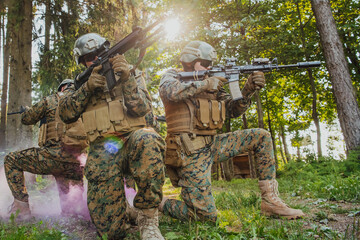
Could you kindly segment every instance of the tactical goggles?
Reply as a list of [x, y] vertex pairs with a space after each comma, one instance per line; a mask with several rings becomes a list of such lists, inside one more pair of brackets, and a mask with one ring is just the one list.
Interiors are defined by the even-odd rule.
[[81, 59], [83, 63], [89, 62], [93, 62], [96, 58], [98, 53], [97, 52], [96, 50], [95, 52], [89, 53], [81, 57], [83, 58]]
[[201, 67], [202, 66], [206, 68], [209, 68], [207, 67], [212, 66], [212, 61], [206, 60], [200, 60]]

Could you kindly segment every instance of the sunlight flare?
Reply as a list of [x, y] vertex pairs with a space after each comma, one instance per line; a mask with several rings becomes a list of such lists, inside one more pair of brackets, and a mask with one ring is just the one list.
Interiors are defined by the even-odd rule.
[[172, 40], [170, 39], [174, 39], [178, 36], [180, 29], [180, 24], [179, 20], [175, 18], [171, 18], [166, 21], [164, 25], [166, 36], [166, 38]]

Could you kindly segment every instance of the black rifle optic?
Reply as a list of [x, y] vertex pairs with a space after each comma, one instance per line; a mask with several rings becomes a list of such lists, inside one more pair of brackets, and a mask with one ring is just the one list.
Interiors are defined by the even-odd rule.
[[12, 112], [8, 112], [7, 115], [23, 114], [21, 113], [25, 112], [26, 109], [24, 108], [26, 107], [20, 106], [20, 111]]
[[89, 78], [93, 70], [93, 68], [101, 64], [103, 68], [98, 72], [102, 75], [106, 77], [108, 90], [111, 90], [116, 84], [116, 80], [115, 75], [110, 62], [109, 63], [109, 58], [111, 58], [118, 54], [123, 54], [129, 50], [133, 48], [137, 48], [140, 50], [138, 60], [134, 67], [131, 71], [135, 71], [136, 67], [139, 65], [145, 54], [146, 48], [151, 45], [161, 37], [162, 27], [157, 28], [154, 32], [148, 35], [148, 31], [149, 32], [161, 22], [164, 20], [161, 18], [149, 26], [143, 29], [139, 27], [134, 28], [132, 32], [113, 46], [114, 47], [109, 48], [109, 44], [107, 41], [101, 46], [99, 50], [98, 59], [89, 67], [83, 72], [79, 74], [75, 77], [75, 85], [76, 89], [77, 89], [86, 82]]
[[278, 70], [284, 68], [301, 68], [318, 67], [321, 65], [321, 61], [303, 62], [299, 62], [295, 64], [285, 65], [278, 65], [276, 57], [271, 61], [267, 58], [260, 58], [254, 59], [252, 65], [247, 65], [239, 66], [235, 65], [235, 58], [231, 58], [226, 60], [226, 65], [219, 65], [215, 66], [208, 70], [197, 71], [191, 72], [180, 72], [179, 74], [180, 80], [185, 81], [191, 81], [203, 80], [205, 76], [219, 76], [228, 79], [229, 89], [233, 100], [238, 100], [243, 98], [241, 91], [237, 82], [240, 80], [239, 76], [240, 74], [251, 73], [257, 71], [266, 72], [270, 72], [274, 70]]

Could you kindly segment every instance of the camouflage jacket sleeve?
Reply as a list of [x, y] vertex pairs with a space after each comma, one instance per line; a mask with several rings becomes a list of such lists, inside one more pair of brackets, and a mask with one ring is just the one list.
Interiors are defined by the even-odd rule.
[[37, 123], [39, 121], [46, 116], [47, 104], [46, 98], [43, 98], [43, 99], [25, 111], [21, 116], [21, 122], [26, 125], [33, 125]]
[[71, 123], [76, 121], [81, 115], [84, 111], [92, 93], [87, 89], [87, 85], [83, 84], [76, 92], [73, 86], [65, 90], [64, 95], [60, 100], [59, 105], [59, 114], [61, 119], [66, 123]]
[[133, 115], [131, 116], [138, 117], [145, 116], [151, 109], [151, 98], [146, 88], [146, 85], [143, 77], [142, 76], [140, 71], [136, 71], [136, 76], [131, 76], [128, 81], [125, 82], [123, 88], [124, 98], [127, 109], [128, 114]]
[[166, 72], [162, 77], [160, 84], [159, 92], [161, 97], [163, 101], [172, 101], [177, 102], [193, 97], [197, 94], [205, 91], [208, 87], [206, 82], [202, 81], [180, 82], [177, 76], [177, 71], [173, 69]]
[[224, 90], [222, 90], [218, 92], [218, 100], [225, 100], [226, 104], [226, 110], [227, 108], [226, 116], [232, 118], [236, 118], [240, 116], [249, 108], [251, 104], [251, 100], [250, 99], [246, 99], [234, 101], [231, 98], [230, 94], [229, 94]]

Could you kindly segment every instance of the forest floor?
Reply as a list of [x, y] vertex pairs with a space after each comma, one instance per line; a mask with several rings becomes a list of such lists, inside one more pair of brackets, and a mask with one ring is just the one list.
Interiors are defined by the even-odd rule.
[[[296, 163], [288, 164], [286, 171], [280, 171], [278, 176], [280, 196], [290, 207], [301, 209], [306, 215], [303, 219], [289, 220], [278, 218], [269, 218], [261, 215], [260, 210], [261, 197], [256, 179], [234, 179], [230, 182], [222, 181], [213, 181], [213, 193], [218, 211], [218, 220], [216, 224], [198, 222], [194, 221], [185, 223], [166, 216], [160, 216], [160, 229], [166, 239], [231, 239], [355, 239], [360, 239], [360, 186], [359, 163], [331, 161], [327, 161], [319, 163]], [[91, 223], [86, 204], [86, 192], [76, 192], [75, 188], [70, 190], [69, 197], [74, 212], [61, 215], [59, 196], [53, 177], [39, 177], [35, 179], [30, 175], [26, 175], [31, 207], [34, 217], [26, 223], [21, 223], [3, 218], [0, 222], [0, 239], [62, 239], [87, 240], [98, 239], [95, 226]], [[0, 216], [4, 217], [7, 210], [12, 201], [11, 193], [7, 185], [3, 169], [0, 166]], [[179, 199], [180, 188], [173, 188], [167, 178], [164, 187], [164, 196]], [[140, 239], [137, 227], [132, 225], [126, 239]], [[82, 196], [73, 197], [78, 193]], [[352, 169], [350, 174], [347, 169]]]
[[[324, 199], [303, 198], [298, 196], [292, 197], [287, 193], [281, 193], [282, 198], [291, 206], [302, 209], [307, 215], [303, 219], [293, 220], [266, 218], [259, 213], [260, 194], [256, 186], [256, 180], [244, 179], [236, 179], [229, 183], [222, 181], [215, 181], [213, 190], [216, 201], [220, 201], [224, 198], [231, 199], [240, 202], [244, 202], [244, 207], [240, 209], [226, 208], [218, 205], [219, 222], [215, 225], [196, 222], [190, 223], [183, 223], [164, 216], [160, 217], [160, 227], [166, 239], [281, 239], [360, 239], [360, 227], [359, 223], [360, 215], [360, 203], [354, 203], [343, 201], [331, 201]], [[96, 229], [85, 213], [62, 215], [56, 212], [56, 206], [49, 212], [50, 216], [46, 216], [39, 208], [35, 212], [35, 217], [30, 221], [26, 223], [30, 226], [40, 228], [55, 229], [62, 233], [62, 239], [87, 240], [97, 239]], [[55, 189], [47, 187], [47, 191], [30, 188], [29, 192], [33, 202], [33, 207], [44, 208], [58, 201]], [[178, 197], [179, 190], [172, 187], [167, 180], [164, 190], [167, 197]], [[129, 230], [130, 234], [126, 239], [140, 239], [137, 227], [133, 225]], [[273, 235], [253, 232], [255, 228], [263, 228], [262, 232], [268, 232], [272, 227]], [[240, 188], [243, 195], [237, 195]], [[37, 201], [38, 206], [34, 206], [34, 201]], [[227, 195], [233, 191], [235, 195]], [[233, 202], [231, 204], [238, 204]]]

